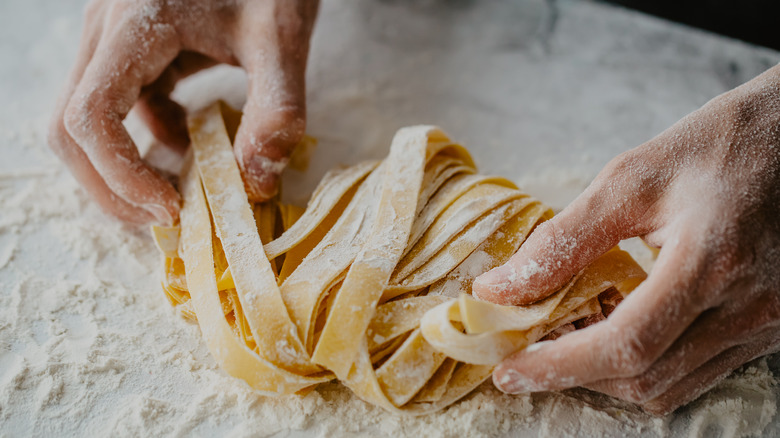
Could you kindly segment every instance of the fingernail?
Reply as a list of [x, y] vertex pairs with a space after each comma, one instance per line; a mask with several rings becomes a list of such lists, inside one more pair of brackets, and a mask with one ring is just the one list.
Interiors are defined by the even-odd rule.
[[510, 273], [510, 267], [506, 265], [504, 265], [494, 268], [476, 278], [476, 282], [487, 286], [493, 284], [506, 282], [508, 277]]
[[273, 160], [264, 156], [256, 155], [251, 157], [247, 166], [247, 174], [248, 184], [253, 192], [253, 194], [267, 199], [275, 195], [278, 189], [277, 182], [281, 173], [285, 168], [289, 160], [285, 158], [277, 160]]
[[511, 268], [505, 265], [493, 269], [477, 277], [474, 282], [472, 288], [472, 292], [475, 297], [481, 299], [486, 298], [490, 295], [496, 295], [505, 289], [511, 284], [510, 273]]
[[546, 345], [552, 342], [553, 341], [547, 340], [549, 341], [545, 341], [537, 342], [526, 347], [524, 351], [527, 353], [531, 353], [539, 350], [545, 346]]
[[142, 208], [152, 214], [156, 220], [160, 225], [167, 226], [173, 226], [173, 219], [167, 209], [157, 204], [143, 204]]
[[[503, 392], [513, 394], [536, 392], [542, 391], [546, 389], [537, 382], [525, 375], [519, 372], [517, 368], [523, 368], [518, 363], [517, 359], [512, 359], [512, 365], [507, 365], [499, 364], [495, 369], [493, 375], [493, 380], [496, 387]], [[536, 352], [552, 342], [553, 341], [542, 341], [530, 345], [517, 354], [523, 355]]]
[[260, 177], [266, 175], [279, 175], [284, 170], [290, 159], [285, 158], [274, 160], [261, 155], [255, 155], [250, 159], [249, 166], [249, 172], [255, 176]]

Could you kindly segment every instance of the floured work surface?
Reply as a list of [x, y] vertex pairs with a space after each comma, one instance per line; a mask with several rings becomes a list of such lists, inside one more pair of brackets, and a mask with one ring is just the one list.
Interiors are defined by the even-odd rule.
[[[0, 3], [5, 58], [17, 61], [0, 64], [4, 101], [1, 111], [0, 216], [0, 429], [11, 436], [346, 436], [505, 437], [528, 436], [712, 436], [778, 436], [777, 396], [778, 354], [747, 364], [694, 403], [663, 419], [655, 419], [606, 397], [581, 398], [564, 391], [508, 396], [497, 391], [489, 380], [450, 408], [425, 416], [396, 416], [360, 400], [336, 380], [319, 386], [306, 396], [266, 397], [221, 370], [211, 358], [197, 326], [174, 317], [159, 288], [159, 259], [146, 230], [124, 225], [105, 216], [45, 144], [52, 103], [77, 54], [85, 1], [75, 0]], [[395, 129], [419, 121], [434, 121], [471, 149], [481, 171], [506, 176], [557, 210], [567, 205], [611, 157], [650, 138], [714, 96], [780, 62], [780, 54], [600, 3], [523, 0], [512, 2], [404, 2], [359, 2], [332, 0], [321, 4], [307, 70], [307, 129], [320, 140], [309, 172], [287, 172], [283, 196], [303, 206], [327, 168], [385, 156]], [[184, 103], [226, 98], [237, 107], [247, 93], [242, 72], [219, 68], [179, 88], [174, 97]], [[143, 152], [153, 139], [139, 120], [129, 120], [128, 129]], [[652, 263], [645, 253], [621, 243], [648, 270]], [[544, 18], [555, 16], [555, 28], [544, 26]], [[443, 13], [432, 6], [450, 6]], [[401, 23], [420, 23], [411, 29]]]
[[603, 315], [601, 303], [629, 293], [646, 275], [628, 254], [616, 248], [600, 257], [556, 293], [530, 306], [510, 307], [481, 302], [469, 296], [474, 277], [507, 261], [537, 224], [553, 216], [551, 210], [502, 178], [478, 175], [469, 153], [434, 126], [403, 127], [394, 137], [388, 158], [328, 172], [304, 209], [272, 201], [250, 206], [232, 150], [230, 127], [237, 126], [240, 115], [217, 103], [190, 118], [190, 131], [194, 153], [185, 167], [181, 187], [184, 202], [180, 227], [153, 230], [165, 258], [164, 290], [185, 317], [197, 320], [210, 351], [223, 369], [267, 394], [303, 393], [326, 381], [337, 379], [362, 399], [391, 411], [418, 414], [436, 411], [462, 398], [490, 376], [493, 366], [512, 353], [572, 322]]

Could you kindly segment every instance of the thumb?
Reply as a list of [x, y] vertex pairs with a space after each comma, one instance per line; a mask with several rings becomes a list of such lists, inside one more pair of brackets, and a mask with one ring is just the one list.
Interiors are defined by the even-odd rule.
[[637, 234], [633, 221], [643, 210], [642, 206], [649, 198], [633, 191], [638, 186], [619, 173], [620, 156], [576, 199], [558, 215], [537, 227], [508, 262], [476, 278], [473, 287], [473, 295], [479, 299], [506, 305], [524, 305], [543, 299], [562, 286], [591, 262], [624, 239]]

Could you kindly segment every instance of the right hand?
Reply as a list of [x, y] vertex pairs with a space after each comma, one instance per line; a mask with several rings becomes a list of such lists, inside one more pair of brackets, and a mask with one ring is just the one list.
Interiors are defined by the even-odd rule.
[[648, 411], [663, 415], [699, 396], [738, 367], [762, 355], [780, 351], [780, 111], [780, 66], [776, 66], [749, 82], [710, 101], [650, 141], [615, 158], [583, 193], [558, 215], [538, 227], [508, 263], [476, 278], [473, 291], [478, 298], [507, 305], [524, 305], [549, 296], [600, 255], [626, 238], [640, 236], [661, 251], [647, 279], [604, 321], [510, 356], [494, 370], [494, 381], [501, 390], [512, 393], [546, 391], [582, 386], [642, 405]]
[[133, 106], [159, 141], [181, 152], [189, 145], [184, 109], [169, 97], [177, 81], [199, 70], [220, 63], [242, 66], [247, 71], [249, 82], [248, 98], [235, 143], [235, 152], [251, 201], [266, 200], [276, 193], [279, 175], [305, 131], [305, 71], [310, 38], [318, 6], [318, 0], [240, 0], [225, 2], [206, 0], [93, 0], [86, 8], [81, 46], [69, 80], [55, 110], [49, 133], [49, 144], [105, 211], [127, 222], [173, 224], [179, 213], [179, 195], [171, 184], [143, 161], [122, 122]]

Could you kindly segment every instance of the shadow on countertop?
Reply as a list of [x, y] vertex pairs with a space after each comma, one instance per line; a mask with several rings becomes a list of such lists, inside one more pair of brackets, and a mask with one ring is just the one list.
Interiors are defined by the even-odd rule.
[[728, 0], [600, 0], [604, 2], [619, 5], [673, 21], [682, 23], [759, 45], [780, 50], [780, 25], [778, 19], [780, 15], [780, 3], [776, 0], [742, 0], [738, 1]]

